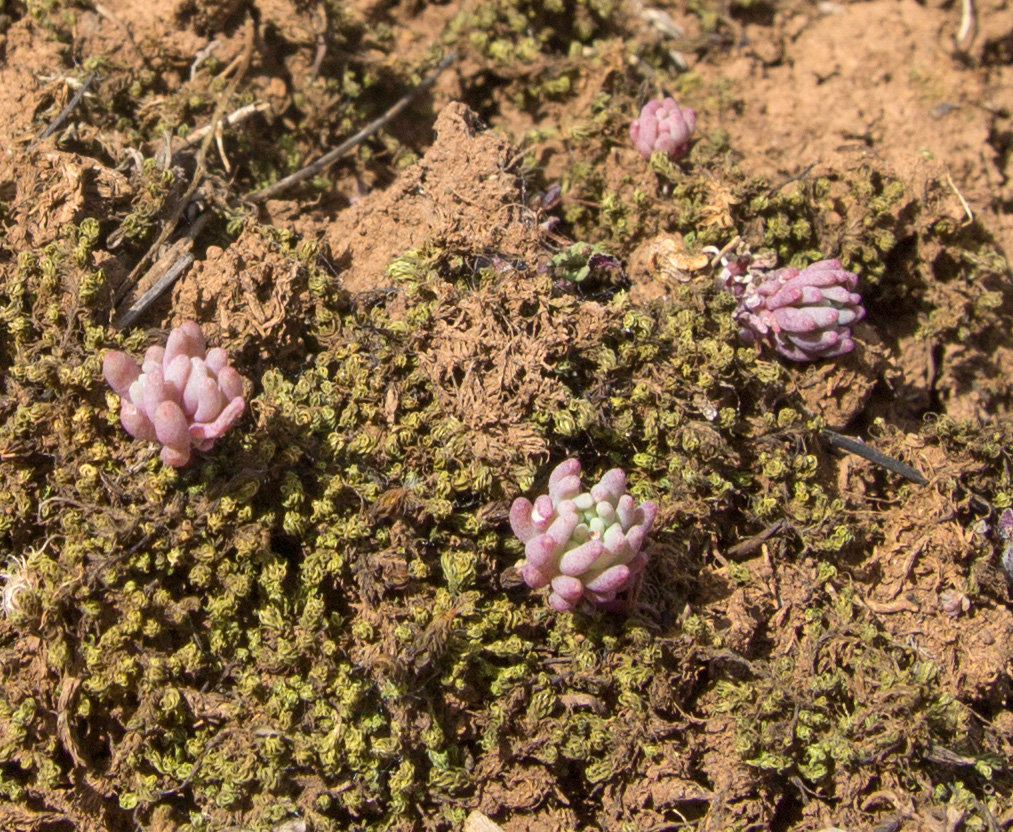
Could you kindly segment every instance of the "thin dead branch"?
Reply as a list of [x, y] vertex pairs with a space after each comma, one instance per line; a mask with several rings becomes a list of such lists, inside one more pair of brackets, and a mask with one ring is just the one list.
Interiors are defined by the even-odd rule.
[[803, 179], [821, 162], [817, 161], [803, 168], [795, 174], [785, 179], [775, 186], [771, 187], [767, 193], [768, 197], [772, 196], [789, 184]]
[[962, 13], [961, 22], [956, 37], [957, 47], [966, 52], [972, 44], [977, 31], [976, 17], [973, 0], [962, 0]]
[[833, 431], [825, 429], [821, 431], [821, 436], [832, 446], [857, 455], [875, 464], [879, 465], [920, 485], [928, 484], [927, 478], [916, 469], [867, 445], [862, 441], [841, 435]]
[[763, 544], [787, 528], [787, 522], [783, 519], [779, 519], [758, 534], [744, 540], [732, 547], [725, 553], [727, 557], [736, 560], [749, 556], [760, 549]]
[[117, 329], [123, 329], [134, 324], [146, 310], [166, 292], [189, 268], [193, 263], [195, 258], [191, 251], [195, 237], [199, 234], [208, 221], [210, 214], [204, 214], [197, 219], [186, 236], [172, 245], [165, 254], [149, 270], [145, 277], [152, 276], [156, 280], [144, 294], [113, 323]]
[[315, 80], [318, 77], [322, 64], [326, 56], [328, 44], [328, 19], [325, 3], [319, 3], [316, 11], [319, 17], [319, 22], [316, 33], [316, 51], [310, 77]]
[[71, 714], [78, 689], [81, 683], [79, 678], [67, 675], [62, 679], [61, 690], [57, 708], [57, 733], [61, 744], [76, 766], [84, 767], [88, 764], [83, 756], [71, 722]]
[[191, 65], [190, 70], [190, 80], [193, 81], [200, 67], [213, 53], [221, 44], [220, 40], [214, 39], [201, 49], [196, 52], [194, 60]]
[[[194, 133], [180, 150], [200, 141], [195, 172], [187, 190], [176, 204], [172, 214], [166, 221], [158, 238], [135, 267], [114, 300], [117, 307], [138, 283], [151, 284], [138, 300], [117, 318], [114, 324], [119, 330], [133, 325], [159, 297], [165, 293], [194, 262], [193, 241], [205, 226], [210, 215], [202, 214], [193, 223], [186, 235], [159, 256], [159, 252], [178, 223], [183, 212], [206, 175], [205, 159], [209, 148], [214, 141], [228, 169], [221, 143], [222, 128], [226, 124], [235, 124], [267, 108], [265, 104], [247, 105], [226, 116], [224, 109], [248, 68], [253, 48], [253, 25], [249, 22], [242, 64], [235, 73], [228, 88], [220, 98], [209, 124]], [[315, 175], [381, 128], [408, 106], [413, 99], [431, 87], [439, 76], [455, 60], [452, 51], [412, 90], [381, 116], [341, 145], [293, 175], [248, 196], [245, 201], [259, 203], [295, 184]], [[141, 276], [141, 269], [157, 256], [157, 261]]]
[[[215, 132], [213, 128], [207, 132], [197, 153], [195, 170], [189, 186], [175, 206], [170, 217], [164, 222], [161, 233], [146, 253], [138, 262], [115, 296], [114, 305], [116, 307], [137, 284], [143, 268], [156, 257], [161, 248], [175, 229], [184, 211], [206, 176], [206, 168], [205, 164], [207, 152], [215, 137]], [[228, 87], [221, 95], [211, 119], [210, 125], [216, 125], [225, 115], [226, 107], [233, 96], [252, 59], [255, 29], [252, 19], [247, 20], [245, 42], [241, 56], [241, 62]], [[197, 226], [196, 221], [188, 236], [191, 244], [194, 230]], [[150, 269], [145, 276], [151, 275]]]
[[[230, 127], [242, 123], [258, 113], [269, 110], [269, 104], [262, 102], [246, 105], [234, 111], [220, 120], [216, 124], [223, 127]], [[174, 157], [186, 149], [203, 140], [208, 134], [216, 129], [215, 124], [208, 124], [191, 132], [175, 152]]]
[[432, 87], [442, 72], [455, 60], [456, 54], [452, 51], [445, 55], [433, 70], [412, 90], [404, 96], [382, 115], [337, 147], [327, 153], [319, 159], [287, 177], [273, 184], [247, 195], [246, 201], [255, 204], [259, 204], [276, 196], [291, 187], [312, 178], [320, 173], [340, 158], [379, 130], [405, 109], [414, 99]]
[[951, 188], [954, 192], [961, 204], [967, 216], [967, 219], [964, 225], [968, 225], [974, 222], [974, 214], [962, 194], [956, 186], [948, 170], [947, 172], [947, 181]]
[[32, 144], [33, 146], [39, 141], [43, 140], [51, 135], [62, 125], [84, 97], [93, 82], [97, 76], [97, 73], [93, 71], [86, 76], [81, 85], [68, 103], [55, 118], [42, 132]]

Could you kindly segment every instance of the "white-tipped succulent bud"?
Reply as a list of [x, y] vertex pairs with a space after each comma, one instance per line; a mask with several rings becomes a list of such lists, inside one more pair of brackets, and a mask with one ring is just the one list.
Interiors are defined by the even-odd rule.
[[206, 452], [235, 422], [244, 411], [243, 382], [237, 371], [228, 364], [227, 354], [220, 347], [207, 351], [204, 337], [198, 324], [188, 320], [170, 332], [166, 347], [155, 346], [148, 349], [141, 365], [125, 352], [108, 352], [103, 361], [103, 372], [107, 382], [121, 396], [121, 424], [133, 437], [162, 443], [161, 457], [166, 464], [180, 468], [189, 462], [193, 447]]
[[579, 460], [569, 459], [559, 464], [550, 475], [548, 494], [539, 496], [533, 503], [525, 498], [518, 498], [511, 507], [510, 519], [513, 532], [525, 545], [525, 558], [517, 565], [525, 581], [532, 588], [550, 587], [549, 604], [560, 611], [573, 609], [582, 599], [604, 608], [622, 607], [616, 596], [629, 588], [647, 563], [647, 554], [641, 548], [658, 510], [656, 504], [650, 501], [637, 506], [626, 490], [626, 477], [621, 469], [612, 469], [588, 492], [582, 492]]

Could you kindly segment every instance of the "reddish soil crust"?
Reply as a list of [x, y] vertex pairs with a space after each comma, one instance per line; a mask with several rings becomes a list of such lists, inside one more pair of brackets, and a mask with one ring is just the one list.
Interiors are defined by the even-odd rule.
[[[871, 160], [916, 193], [946, 181], [945, 210], [959, 223], [972, 215], [1008, 254], [1013, 245], [1010, 139], [1013, 90], [1008, 3], [996, 0], [977, 3], [977, 33], [958, 46], [959, 5], [878, 0], [869, 3], [756, 5], [729, 23], [732, 44], [718, 37], [706, 48], [682, 53], [705, 81], [727, 80], [738, 106], [722, 109], [702, 100], [698, 120], [725, 128], [744, 168], [777, 181], [804, 172], [846, 168]], [[351, 188], [370, 173], [334, 174], [342, 188], [313, 202], [271, 201], [260, 217], [320, 242], [344, 289], [355, 295], [391, 288], [387, 267], [396, 254], [427, 244], [464, 252], [505, 251], [534, 262], [545, 258], [546, 242], [521, 191], [516, 144], [525, 131], [580, 121], [606, 74], [622, 60], [620, 52], [578, 69], [577, 95], [529, 111], [506, 99], [478, 102], [501, 133], [483, 132], [475, 115], [454, 100], [473, 89], [467, 62], [450, 69], [432, 94], [436, 139], [427, 150], [433, 122], [420, 118], [391, 128], [416, 139], [425, 155], [388, 185], [361, 198]], [[1008, 670], [1013, 659], [1013, 616], [1008, 606], [950, 606], [942, 593], [963, 587], [969, 561], [991, 544], [966, 527], [953, 498], [940, 487], [904, 490], [902, 500], [879, 504], [872, 465], [851, 457], [828, 460], [851, 507], [876, 508], [885, 541], [848, 566], [863, 603], [896, 642], [909, 645], [940, 665], [943, 690], [969, 703], [1000, 710], [1010, 694]], [[0, 77], [0, 121], [9, 146], [0, 161], [0, 192], [18, 221], [6, 229], [10, 245], [40, 248], [57, 237], [63, 224], [89, 215], [90, 200], [115, 201], [131, 187], [116, 167], [56, 149], [52, 140], [24, 149], [74, 92], [63, 84], [61, 48], [27, 18], [8, 28]], [[205, 321], [212, 340], [267, 360], [266, 344], [283, 353], [298, 354], [298, 321], [309, 301], [297, 267], [268, 240], [247, 231], [225, 248], [211, 245], [147, 325], [165, 326], [190, 316]], [[890, 339], [889, 347], [867, 326], [863, 353], [842, 368], [798, 368], [798, 387], [811, 407], [822, 407], [830, 425], [844, 428], [878, 395], [875, 412], [902, 416], [893, 446], [937, 484], [949, 481], [953, 462], [919, 439], [917, 413], [881, 401], [892, 390], [931, 391], [950, 416], [983, 415], [978, 392], [953, 377], [950, 362], [966, 348], [955, 342], [931, 357], [913, 333]], [[677, 757], [633, 783], [607, 785], [600, 829], [646, 818], [661, 825], [675, 810], [708, 807], [702, 829], [773, 817], [779, 802], [736, 749], [734, 715], [704, 715], [710, 702], [706, 696], [673, 732], [686, 729], [707, 785]], [[753, 659], [793, 650], [816, 579], [812, 563], [781, 563], [776, 540], [744, 563], [754, 580], [737, 589], [722, 551], [710, 551], [689, 607], [722, 627], [729, 647]], [[240, 2], [162, 4], [114, 0], [79, 12], [72, 52], [77, 58], [110, 53], [121, 66], [155, 53], [184, 65], [214, 37], [223, 66], [241, 54]], [[478, 771], [472, 806], [500, 818], [509, 831], [575, 828], [577, 817], [543, 766], [533, 764], [526, 775], [515, 766], [505, 778], [491, 762], [489, 772]], [[849, 805], [800, 799], [794, 823], [813, 829], [885, 818], [912, 830], [946, 822], [911, 800], [910, 789], [863, 771], [838, 784]], [[313, 11], [304, 4], [257, 2], [262, 23], [293, 48], [283, 58], [270, 54], [250, 72], [249, 87], [280, 118], [293, 99], [292, 79], [311, 73], [316, 39]], [[420, 55], [430, 48], [461, 4], [355, 2], [348, 12], [368, 23], [388, 22], [404, 55]], [[464, 380], [456, 406], [467, 423], [496, 392]], [[103, 826], [97, 804], [66, 807], [49, 795], [47, 806], [89, 829]], [[697, 18], [679, 3], [658, 3], [690, 41], [702, 37]], [[99, 262], [114, 286], [134, 268], [131, 256], [110, 249]], [[552, 139], [533, 150], [549, 179], [565, 166], [561, 145]], [[645, 44], [662, 38], [631, 3], [628, 20]], [[617, 147], [609, 163], [624, 171], [639, 162], [633, 150]], [[989, 358], [1012, 371], [1013, 342], [1003, 342]], [[117, 164], [127, 152], [106, 134], [97, 138]], [[6, 807], [10, 821], [38, 829], [34, 820]], [[640, 287], [657, 278], [635, 267], [630, 275]], [[168, 90], [189, 83], [180, 72], [163, 80]], [[1009, 714], [998, 713], [993, 728], [1010, 733]], [[503, 373], [516, 371], [506, 353], [498, 359]], [[424, 359], [436, 365], [447, 357], [435, 354]], [[480, 349], [473, 337], [460, 349]]]
[[343, 287], [352, 294], [388, 287], [387, 265], [400, 253], [425, 245], [465, 253], [505, 251], [526, 257], [539, 256], [537, 219], [519, 198], [519, 178], [514, 170], [520, 158], [505, 138], [487, 131], [475, 114], [462, 104], [452, 103], [443, 109], [435, 125], [436, 141], [421, 160], [384, 191], [371, 194], [337, 216], [323, 237], [343, 274]]

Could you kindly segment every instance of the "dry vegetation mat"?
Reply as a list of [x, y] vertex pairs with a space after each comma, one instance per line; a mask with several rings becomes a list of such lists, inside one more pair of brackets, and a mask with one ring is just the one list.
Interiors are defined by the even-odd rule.
[[[1013, 612], [1007, 508], [1013, 505], [1013, 282], [1013, 21], [1004, 0], [823, 2], [803, 0], [481, 0], [174, 0], [11, 0], [0, 7], [0, 516], [0, 829], [24, 832], [451, 830], [493, 824], [504, 830], [1003, 830], [1013, 824]], [[516, 568], [525, 548], [510, 531], [511, 503], [545, 493], [549, 470], [577, 458], [591, 483], [618, 466], [636, 503], [657, 506], [627, 610], [553, 610]], [[130, 436], [119, 424], [137, 368], [120, 357], [122, 399], [103, 381], [103, 360], [114, 351], [137, 357], [192, 320], [243, 380], [222, 382], [230, 424], [203, 444], [162, 455], [143, 424]], [[802, 362], [741, 342], [743, 311], [717, 274], [764, 258], [785, 268], [835, 260], [856, 279], [862, 307], [844, 291], [852, 350]], [[628, 129], [645, 103], [670, 95], [695, 112], [695, 134], [668, 154], [634, 148]]]

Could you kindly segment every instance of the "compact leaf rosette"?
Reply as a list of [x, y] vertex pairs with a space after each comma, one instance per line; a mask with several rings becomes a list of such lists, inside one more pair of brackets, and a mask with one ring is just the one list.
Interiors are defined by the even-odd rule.
[[691, 138], [695, 129], [695, 111], [688, 107], [681, 107], [672, 97], [667, 97], [662, 100], [650, 100], [642, 109], [638, 117], [632, 121], [629, 130], [631, 139], [636, 149], [645, 158], [649, 159], [655, 151], [663, 151], [672, 161], [688, 153]]
[[718, 280], [719, 284], [733, 293], [739, 304], [733, 316], [740, 327], [739, 336], [743, 342], [755, 346], [770, 345], [781, 355], [793, 361], [804, 362], [837, 357], [851, 352], [855, 347], [851, 327], [865, 316], [861, 295], [857, 292], [858, 276], [842, 267], [841, 261], [835, 259], [821, 260], [802, 269], [788, 267], [769, 271], [759, 261], [754, 265], [748, 256], [735, 263], [727, 263]]
[[126, 352], [110, 351], [103, 360], [103, 373], [106, 380], [121, 398], [121, 423], [128, 433], [139, 439], [156, 440], [162, 444], [161, 458], [168, 466], [183, 467], [190, 461], [192, 448], [205, 451], [235, 423], [244, 410], [243, 381], [238, 372], [228, 364], [228, 356], [221, 347], [206, 351], [205, 339], [198, 323], [187, 321], [171, 331], [165, 347], [153, 346], [148, 349], [141, 366]]
[[524, 579], [531, 588], [550, 587], [549, 604], [558, 611], [572, 610], [583, 599], [596, 606], [611, 609], [624, 609], [625, 604], [617, 600], [617, 595], [631, 588], [649, 559], [642, 546], [657, 513], [656, 503], [648, 501], [638, 506], [626, 491], [626, 476], [622, 469], [610, 469], [590, 491], [583, 491], [580, 479], [581, 465], [577, 459], [569, 459], [559, 464], [550, 475], [547, 495], [540, 495], [533, 503], [522, 496], [513, 503], [510, 514], [511, 526], [515, 534], [525, 545], [525, 558], [517, 565]]

